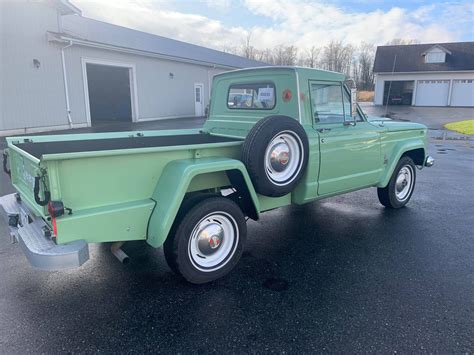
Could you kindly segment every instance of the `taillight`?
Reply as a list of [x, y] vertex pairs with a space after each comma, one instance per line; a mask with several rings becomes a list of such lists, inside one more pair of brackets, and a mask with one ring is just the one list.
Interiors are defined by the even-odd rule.
[[48, 204], [48, 210], [49, 214], [53, 219], [58, 217], [64, 215], [65, 210], [64, 205], [61, 201], [50, 201]]

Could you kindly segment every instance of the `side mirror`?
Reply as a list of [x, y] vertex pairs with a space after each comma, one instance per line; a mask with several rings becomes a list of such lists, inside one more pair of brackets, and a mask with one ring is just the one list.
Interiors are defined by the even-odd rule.
[[357, 115], [357, 89], [355, 88], [351, 88], [351, 115], [354, 119]]

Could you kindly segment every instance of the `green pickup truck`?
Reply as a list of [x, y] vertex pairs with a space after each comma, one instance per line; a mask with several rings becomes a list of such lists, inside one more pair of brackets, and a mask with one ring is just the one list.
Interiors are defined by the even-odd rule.
[[120, 246], [127, 241], [143, 240], [154, 248], [163, 246], [166, 260], [171, 269], [192, 283], [205, 283], [224, 276], [235, 266], [241, 256], [246, 238], [246, 218], [258, 220], [263, 212], [290, 204], [300, 204], [369, 187], [377, 187], [379, 201], [388, 208], [400, 208], [407, 204], [413, 193], [417, 169], [433, 165], [434, 161], [427, 153], [427, 128], [421, 124], [366, 117], [354, 99], [355, 94], [345, 85], [345, 76], [339, 73], [296, 67], [265, 67], [227, 72], [214, 77], [209, 116], [202, 129], [13, 137], [7, 138], [8, 146], [3, 155], [3, 166], [17, 192], [0, 198], [0, 209], [7, 219], [13, 241], [19, 243], [31, 264], [37, 268], [51, 270], [80, 266], [89, 259], [88, 243], [113, 242], [110, 249], [122, 261], [129, 260]]

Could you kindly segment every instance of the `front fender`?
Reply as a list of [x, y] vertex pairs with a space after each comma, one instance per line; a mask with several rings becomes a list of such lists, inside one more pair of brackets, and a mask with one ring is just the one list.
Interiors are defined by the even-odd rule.
[[177, 160], [169, 163], [164, 169], [153, 193], [152, 198], [156, 203], [148, 224], [147, 243], [154, 247], [160, 247], [166, 239], [172, 226], [190, 184], [194, 177], [202, 174], [226, 171], [238, 171], [243, 178], [255, 210], [258, 216], [259, 206], [258, 198], [247, 171], [243, 163], [234, 159], [218, 157], [212, 157], [210, 158]]
[[407, 152], [412, 150], [421, 148], [425, 150], [425, 156], [426, 154], [426, 148], [423, 140], [417, 140], [411, 141], [400, 142], [396, 144], [390, 153], [386, 153], [387, 155], [390, 154], [388, 163], [384, 172], [382, 175], [378, 185], [376, 186], [382, 188], [387, 186], [394, 171], [397, 164], [402, 156]]

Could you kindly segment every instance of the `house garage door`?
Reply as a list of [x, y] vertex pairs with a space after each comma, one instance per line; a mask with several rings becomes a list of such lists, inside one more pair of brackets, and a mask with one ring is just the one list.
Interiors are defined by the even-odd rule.
[[417, 80], [416, 99], [416, 106], [447, 106], [448, 101], [449, 85], [449, 80]]
[[451, 106], [474, 106], [474, 80], [454, 80], [453, 83], [451, 98]]

